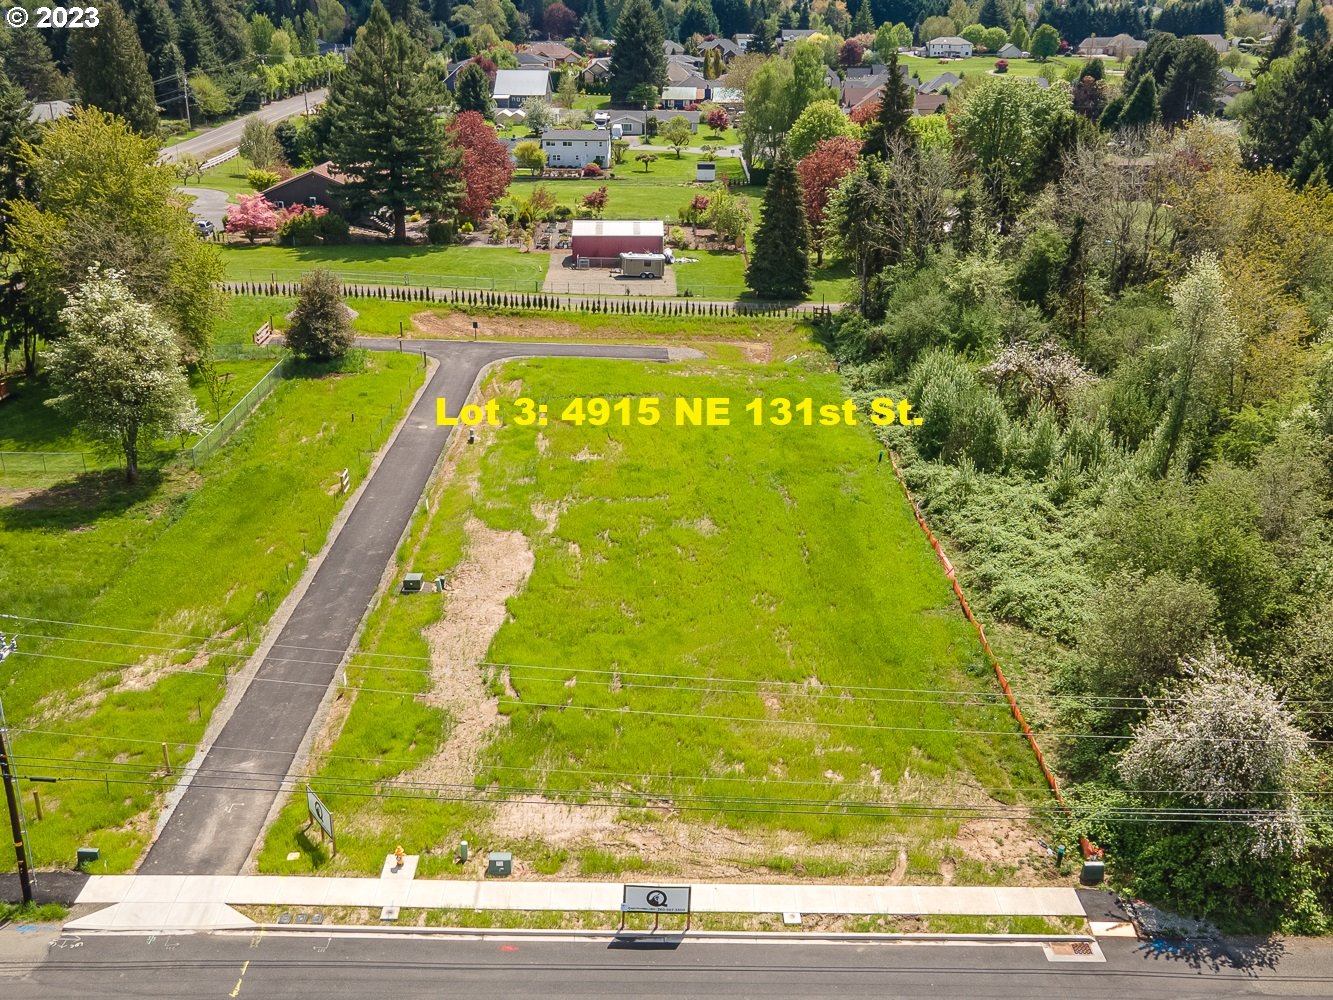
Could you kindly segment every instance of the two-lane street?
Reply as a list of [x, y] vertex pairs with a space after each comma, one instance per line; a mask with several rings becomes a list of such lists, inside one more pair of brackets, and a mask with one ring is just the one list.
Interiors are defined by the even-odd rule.
[[655, 945], [506, 939], [485, 941], [435, 937], [246, 934], [242, 935], [62, 936], [53, 930], [30, 929], [26, 960], [6, 945], [21, 933], [10, 927], [0, 932], [0, 993], [10, 1000], [95, 1000], [99, 998], [276, 997], [319, 996], [324, 1000], [359, 1000], [366, 997], [564, 998], [631, 997], [641, 1000], [703, 1000], [707, 998], [918, 998], [1134, 1000], [1260, 996], [1325, 997], [1332, 995], [1326, 944], [1298, 940], [1251, 952], [1155, 951], [1131, 939], [1102, 939], [1106, 963], [1052, 963], [1040, 944], [819, 943], [669, 942]]
[[[164, 162], [172, 163], [185, 156], [194, 156], [204, 160], [211, 154], [229, 149], [237, 145], [247, 116], [242, 116], [192, 138], [163, 149], [159, 158]], [[253, 112], [263, 120], [271, 124], [315, 108], [324, 101], [328, 90], [320, 89], [268, 104]]]

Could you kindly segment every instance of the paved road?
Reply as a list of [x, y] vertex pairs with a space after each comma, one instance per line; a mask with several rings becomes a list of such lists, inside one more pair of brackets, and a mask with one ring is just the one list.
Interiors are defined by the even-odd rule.
[[[482, 366], [503, 358], [535, 355], [668, 360], [664, 348], [477, 342], [404, 341], [405, 350], [426, 351], [442, 362], [376, 471], [308, 587], [202, 765], [214, 774], [194, 778], [138, 871], [155, 874], [238, 874], [278, 793], [273, 777], [287, 772], [343, 655], [351, 642], [448, 439], [450, 429], [435, 424], [435, 397], [446, 397], [455, 416]], [[337, 470], [310, 470], [313, 475], [331, 476]], [[366, 342], [368, 346], [388, 348], [383, 339]]]
[[11, 1000], [221, 997], [251, 998], [310, 997], [332, 1000], [372, 997], [529, 998], [544, 1000], [633, 997], [637, 1000], [700, 1000], [717, 997], [763, 1000], [864, 997], [879, 1000], [935, 998], [1089, 1000], [1153, 1000], [1255, 996], [1322, 997], [1333, 995], [1328, 975], [1331, 950], [1327, 942], [1292, 942], [1277, 954], [1154, 953], [1127, 939], [1102, 939], [1106, 963], [1050, 963], [1040, 945], [831, 944], [794, 942], [770, 944], [685, 942], [678, 947], [514, 940], [475, 941], [433, 938], [242, 935], [67, 936], [37, 929], [21, 934], [0, 932], [0, 994]]
[[193, 218], [210, 220], [220, 233], [223, 222], [223, 217], [230, 209], [227, 193], [206, 187], [190, 186], [176, 188], [182, 193], [193, 198], [189, 211]]
[[[205, 159], [211, 154], [229, 149], [238, 144], [246, 115], [192, 138], [163, 149], [159, 158], [164, 162], [171, 163], [186, 155]], [[271, 103], [254, 112], [266, 122], [274, 123], [316, 107], [325, 100], [328, 91], [322, 89]]]

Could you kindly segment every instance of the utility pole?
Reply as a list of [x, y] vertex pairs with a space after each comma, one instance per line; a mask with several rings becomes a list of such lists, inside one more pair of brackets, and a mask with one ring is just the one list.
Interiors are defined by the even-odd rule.
[[187, 131], [192, 129], [192, 119], [191, 115], [188, 88], [188, 81], [182, 68], [178, 68], [178, 78], [184, 99], [184, 104], [187, 121]]
[[[0, 777], [3, 781], [14, 842], [18, 870], [24, 903], [31, 904], [34, 900], [23, 828], [20, 816], [14, 777], [8, 752], [6, 728], [3, 721], [3, 712], [0, 708]], [[4, 662], [17, 648], [16, 639], [8, 639], [0, 632], [0, 663]]]

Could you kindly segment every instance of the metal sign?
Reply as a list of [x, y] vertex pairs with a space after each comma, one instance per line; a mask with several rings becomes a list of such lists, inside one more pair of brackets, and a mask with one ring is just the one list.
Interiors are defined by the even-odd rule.
[[330, 838], [334, 839], [333, 821], [331, 813], [325, 805], [308, 785], [306, 788], [308, 809], [311, 818]]
[[690, 914], [690, 887], [653, 886], [641, 885], [624, 885], [623, 890], [622, 913]]

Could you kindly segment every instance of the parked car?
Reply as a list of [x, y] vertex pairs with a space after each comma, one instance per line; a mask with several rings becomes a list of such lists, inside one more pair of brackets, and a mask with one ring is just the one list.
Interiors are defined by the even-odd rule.
[[210, 220], [202, 219], [196, 219], [195, 223], [198, 234], [202, 237], [210, 237], [214, 235], [216, 231], [214, 224]]

